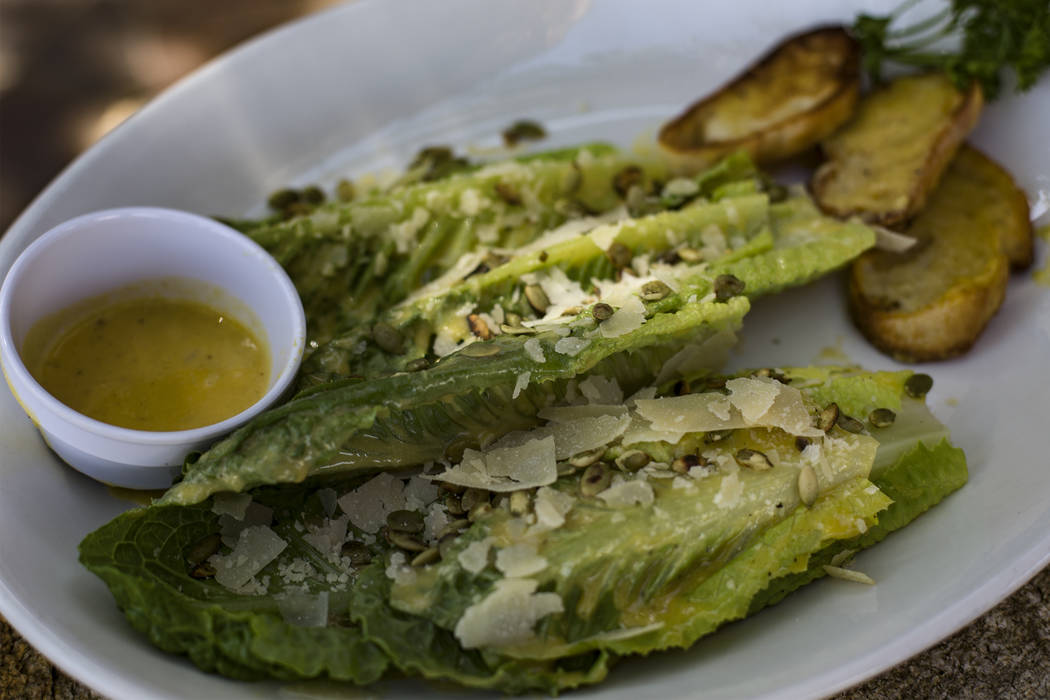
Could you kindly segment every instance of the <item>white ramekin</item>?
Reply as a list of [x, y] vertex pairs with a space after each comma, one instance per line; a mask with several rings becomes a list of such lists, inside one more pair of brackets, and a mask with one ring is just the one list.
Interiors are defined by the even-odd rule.
[[[284, 270], [266, 251], [242, 234], [214, 220], [185, 212], [159, 208], [137, 207], [99, 211], [69, 220], [40, 236], [18, 257], [0, 288], [0, 363], [10, 389], [52, 449], [66, 462], [88, 476], [112, 485], [141, 489], [165, 488], [179, 473], [186, 454], [205, 447], [270, 406], [288, 390], [301, 362], [305, 341], [305, 317], [298, 294]], [[37, 321], [83, 300], [125, 287], [170, 278], [201, 282], [180, 287], [201, 289], [200, 299], [245, 322], [267, 341], [272, 359], [269, 388], [261, 399], [245, 410], [218, 423], [194, 429], [164, 432], [133, 430], [100, 422], [77, 412], [55, 399], [31, 375], [19, 353], [28, 331]]]

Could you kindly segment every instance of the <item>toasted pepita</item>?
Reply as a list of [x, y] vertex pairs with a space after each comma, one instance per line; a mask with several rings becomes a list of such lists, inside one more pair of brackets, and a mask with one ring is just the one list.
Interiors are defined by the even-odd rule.
[[497, 355], [502, 351], [500, 345], [482, 342], [476, 342], [462, 348], [459, 353], [467, 357], [479, 358]]
[[933, 387], [933, 380], [930, 375], [923, 373], [914, 373], [906, 381], [904, 387], [907, 394], [911, 397], [917, 399], [923, 399]]
[[592, 316], [599, 322], [604, 321], [611, 317], [615, 311], [611, 305], [603, 302], [598, 302], [592, 308]]
[[423, 552], [427, 547], [417, 538], [407, 533], [397, 531], [388, 529], [386, 533], [387, 540], [393, 545], [407, 552]]
[[493, 334], [485, 320], [478, 314], [472, 313], [467, 316], [467, 323], [472, 333], [479, 338], [483, 340], [488, 340], [492, 338]]
[[536, 284], [529, 284], [525, 286], [524, 293], [527, 300], [531, 307], [539, 314], [545, 314], [550, 305], [549, 298], [540, 285]]
[[717, 277], [714, 284], [714, 289], [716, 300], [720, 302], [726, 302], [731, 298], [739, 295], [743, 293], [746, 286], [744, 282], [735, 276], [728, 274], [724, 274]]
[[371, 562], [373, 556], [371, 550], [362, 542], [354, 540], [350, 540], [343, 544], [341, 551], [342, 555], [348, 557], [352, 566], [356, 567], [366, 565]]
[[624, 471], [634, 472], [646, 466], [651, 461], [651, 457], [647, 454], [639, 450], [629, 450], [615, 460], [615, 465]]
[[896, 414], [891, 409], [885, 408], [878, 408], [869, 413], [868, 420], [873, 427], [880, 428], [885, 428], [890, 426], [895, 422]]
[[608, 488], [611, 483], [612, 478], [612, 474], [603, 463], [595, 463], [588, 467], [582, 474], [579, 487], [581, 495], [587, 497], [594, 496]]
[[743, 448], [734, 453], [734, 458], [740, 466], [756, 471], [763, 471], [771, 469], [773, 466], [770, 460], [765, 454], [759, 451], [747, 448]]
[[422, 514], [416, 511], [402, 509], [393, 511], [387, 515], [386, 522], [388, 527], [392, 530], [408, 533], [418, 533], [423, 531], [424, 527], [424, 520]]
[[389, 324], [381, 321], [374, 325], [372, 331], [373, 340], [381, 349], [390, 354], [399, 355], [404, 352], [403, 347], [404, 339], [402, 333]]
[[836, 424], [840, 413], [839, 408], [836, 403], [832, 402], [825, 407], [821, 412], [817, 420], [817, 428], [828, 434]]
[[815, 502], [819, 494], [819, 487], [815, 470], [811, 465], [807, 464], [800, 469], [797, 482], [800, 499], [807, 507], [811, 507]]
[[424, 566], [439, 561], [441, 558], [439, 547], [429, 547], [420, 553], [410, 561], [410, 565], [414, 567]]
[[659, 280], [653, 280], [643, 285], [640, 296], [643, 301], [658, 301], [668, 296], [672, 291], [670, 287], [665, 283]]

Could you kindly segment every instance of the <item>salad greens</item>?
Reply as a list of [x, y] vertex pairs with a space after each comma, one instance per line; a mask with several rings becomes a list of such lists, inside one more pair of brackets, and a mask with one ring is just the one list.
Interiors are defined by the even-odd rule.
[[[651, 457], [638, 472], [615, 470], [614, 484], [592, 497], [580, 491], [592, 467], [567, 469], [549, 485], [534, 491], [527, 511], [515, 511], [512, 497], [485, 508], [459, 530], [433, 521], [418, 538], [439, 541], [440, 560], [417, 567], [369, 519], [387, 520], [401, 506], [417, 507], [432, 518], [449, 504], [449, 492], [409, 472], [255, 489], [238, 522], [225, 494], [191, 506], [160, 505], [129, 511], [91, 535], [81, 545], [81, 562], [105, 580], [132, 624], [165, 650], [187, 654], [198, 666], [239, 678], [332, 678], [367, 683], [396, 672], [510, 692], [554, 692], [602, 680], [620, 657], [690, 644], [724, 624], [773, 603], [802, 584], [825, 574], [824, 565], [872, 544], [906, 524], [966, 481], [966, 461], [922, 404], [903, 392], [908, 373], [873, 373], [829, 368], [781, 371], [786, 384], [758, 373], [729, 379], [724, 388], [671, 398], [737, 402], [749, 409], [748, 388], [774, 386], [787, 405], [800, 400], [808, 416], [830, 397], [865, 414], [887, 402], [900, 407], [894, 426], [854, 434], [837, 427], [799, 452], [790, 432], [760, 424], [784, 420], [777, 409], [729, 432], [685, 433], [676, 444], [632, 443], [630, 447]], [[217, 570], [236, 556], [250, 528], [269, 528], [286, 546], [236, 591], [211, 578], [194, 578], [200, 545], [221, 532], [226, 543], [210, 561]], [[756, 472], [735, 464], [732, 456], [745, 447], [760, 448], [777, 461], [773, 468]], [[809, 507], [802, 502], [797, 477], [806, 464], [819, 465], [819, 495]], [[567, 407], [570, 413], [591, 414], [620, 408], [635, 414], [655, 396], [617, 407], [586, 400]], [[366, 543], [370, 559], [352, 567], [343, 540]], [[376, 514], [364, 515], [355, 508], [365, 499], [386, 504]], [[625, 433], [601, 455], [600, 466], [631, 438]]]
[[843, 265], [876, 241], [869, 227], [825, 217], [804, 194], [774, 186], [739, 154], [694, 177], [670, 177], [659, 164], [637, 163], [608, 145], [590, 145], [477, 167], [433, 150], [391, 186], [342, 202], [316, 203], [259, 221], [236, 223], [286, 266], [307, 308], [311, 349], [299, 376], [299, 393], [186, 462], [181, 480], [151, 506], [129, 511], [83, 539], [80, 562], [104, 580], [132, 625], [163, 650], [185, 655], [203, 669], [242, 679], [334, 679], [363, 685], [400, 673], [510, 693], [559, 691], [597, 682], [624, 656], [684, 646], [846, 563], [850, 555], [903, 526], [966, 482], [966, 460], [909, 385], [910, 372], [868, 372], [855, 368], [769, 368], [732, 376], [716, 375], [754, 298], [804, 283]]

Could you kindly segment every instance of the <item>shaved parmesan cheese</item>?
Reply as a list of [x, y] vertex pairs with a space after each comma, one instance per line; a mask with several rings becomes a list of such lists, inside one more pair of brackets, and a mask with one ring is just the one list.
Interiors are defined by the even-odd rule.
[[594, 242], [597, 247], [603, 251], [607, 251], [613, 243], [620, 230], [620, 226], [606, 224], [594, 228], [589, 232], [588, 237]]
[[340, 498], [338, 502], [340, 507], [349, 517], [350, 523], [365, 532], [375, 534], [385, 523], [386, 517], [391, 511], [405, 508], [404, 485], [401, 480], [387, 473], [383, 472], [356, 489]]
[[237, 589], [244, 585], [280, 554], [288, 544], [266, 525], [254, 525], [245, 528], [241, 531], [235, 547], [228, 555], [215, 555], [208, 560], [216, 568], [215, 580], [227, 589]]
[[346, 538], [348, 516], [335, 519], [326, 519], [320, 527], [311, 528], [311, 531], [302, 537], [305, 541], [323, 554], [338, 552]]
[[699, 375], [706, 370], [714, 370], [722, 366], [727, 362], [730, 351], [738, 342], [734, 330], [725, 329], [699, 342], [686, 345], [666, 362], [655, 380], [655, 384], [662, 384], [672, 379]]
[[227, 515], [238, 521], [244, 520], [245, 514], [248, 507], [252, 500], [251, 494], [241, 493], [217, 493], [213, 499], [212, 512], [220, 515]]
[[819, 437], [824, 434], [813, 425], [801, 393], [796, 389], [770, 379], [760, 378], [731, 379], [726, 385], [732, 392], [728, 398], [729, 410], [726, 415], [726, 397], [717, 392], [636, 401], [636, 412], [642, 417], [650, 421], [652, 430], [670, 432], [704, 432], [751, 427], [776, 427], [798, 436]]
[[498, 492], [506, 492], [551, 484], [558, 478], [555, 454], [555, 439], [549, 435], [537, 437], [524, 433], [511, 433], [495, 443], [493, 447], [484, 452], [467, 449], [461, 463], [431, 478], [468, 487], [480, 488]]
[[502, 647], [526, 641], [533, 637], [533, 627], [537, 621], [548, 615], [564, 611], [564, 605], [557, 593], [536, 593], [537, 582], [530, 579], [505, 578], [497, 582], [493, 590], [482, 600], [466, 609], [454, 629], [455, 635], [465, 649], [484, 647]]
[[293, 626], [300, 627], [323, 627], [327, 625], [328, 613], [328, 591], [323, 591], [317, 594], [289, 591], [275, 597], [279, 611], [284, 621]]
[[753, 425], [769, 410], [783, 385], [773, 380], [764, 380], [760, 378], [744, 377], [727, 380], [726, 387], [730, 392], [729, 401], [738, 409], [746, 422]]
[[580, 353], [586, 347], [590, 344], [589, 340], [583, 338], [569, 337], [565, 337], [558, 340], [555, 345], [554, 350], [559, 353], [573, 357]]
[[427, 223], [430, 219], [430, 211], [423, 207], [416, 207], [413, 211], [411, 217], [397, 224], [392, 224], [389, 228], [389, 235], [394, 241], [398, 252], [403, 254], [409, 252], [416, 241], [418, 233]]
[[743, 485], [740, 480], [738, 470], [733, 470], [723, 476], [719, 489], [713, 500], [714, 504], [720, 508], [725, 509], [734, 507], [741, 496], [743, 492]]
[[404, 508], [410, 510], [420, 510], [437, 500], [440, 494], [439, 488], [430, 481], [417, 475], [411, 477], [405, 485], [402, 494], [404, 501]]
[[457, 559], [461, 566], [470, 573], [476, 574], [483, 570], [488, 564], [488, 554], [494, 540], [489, 537], [471, 543], [458, 554]]
[[631, 296], [625, 303], [600, 325], [600, 332], [603, 337], [617, 337], [636, 330], [642, 326], [645, 320], [645, 308], [641, 299], [636, 296]]
[[461, 194], [459, 200], [459, 208], [461, 213], [466, 216], [475, 216], [488, 204], [482, 197], [480, 192], [473, 188], [467, 188]]
[[637, 480], [614, 482], [610, 487], [599, 493], [598, 497], [611, 507], [626, 507], [636, 505], [648, 506], [654, 502], [654, 491], [648, 482], [641, 479]]
[[527, 388], [531, 378], [531, 371], [526, 371], [517, 375], [515, 385], [512, 392], [512, 399], [516, 399], [520, 394], [524, 390]]
[[549, 487], [542, 487], [537, 491], [534, 503], [534, 510], [537, 521], [537, 527], [547, 530], [557, 528], [564, 524], [566, 516], [571, 509], [576, 499], [568, 494]]
[[553, 422], [536, 432], [544, 432], [552, 436], [555, 444], [555, 458], [560, 460], [610, 444], [621, 436], [631, 424], [631, 417], [624, 408], [619, 414], [590, 416], [564, 422]]
[[523, 345], [526, 354], [534, 361], [541, 364], [546, 362], [546, 358], [541, 344], [539, 340], [535, 338], [529, 338]]
[[507, 576], [517, 578], [528, 576], [539, 572], [547, 568], [548, 563], [546, 559], [538, 554], [535, 545], [531, 543], [517, 543], [499, 550], [496, 556], [496, 567]]
[[620, 388], [615, 378], [609, 378], [599, 375], [590, 375], [579, 383], [579, 391], [587, 398], [590, 403], [610, 405], [623, 405], [623, 392]]

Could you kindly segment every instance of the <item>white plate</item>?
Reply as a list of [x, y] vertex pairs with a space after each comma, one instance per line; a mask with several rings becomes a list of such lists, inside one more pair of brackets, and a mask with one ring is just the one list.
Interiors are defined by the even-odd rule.
[[[551, 144], [606, 138], [629, 144], [736, 71], [779, 37], [817, 22], [852, 17], [854, 8], [837, 0], [783, 3], [738, 0], [728, 3], [532, 0], [365, 1], [308, 18], [242, 47], [173, 88], [80, 158], [35, 201], [0, 242], [0, 272], [41, 232], [70, 216], [112, 206], [157, 205], [225, 215], [255, 210], [266, 192], [290, 181], [305, 182], [324, 174], [399, 165], [426, 143], [494, 143], [499, 130], [520, 116], [541, 119], [554, 134]], [[970, 457], [971, 481], [965, 488], [901, 533], [859, 557], [859, 567], [880, 582], [871, 588], [831, 580], [819, 582], [744, 623], [729, 626], [690, 650], [623, 664], [603, 686], [582, 692], [605, 697], [797, 697], [829, 694], [896, 664], [964, 625], [1011, 592], [1050, 561], [1050, 470], [1046, 451], [1050, 404], [1046, 390], [1050, 340], [1050, 294], [1023, 274], [1012, 279], [1006, 303], [972, 353], [958, 360], [927, 366], [937, 381], [930, 402]], [[100, 486], [55, 461], [6, 389], [0, 399], [0, 610], [27, 639], [68, 673], [113, 698], [271, 697], [288, 692], [279, 683], [243, 684], [212, 676], [153, 648], [127, 625], [101, 582], [76, 564], [76, 545], [84, 535], [128, 507]], [[747, 320], [740, 364], [812, 363], [830, 347], [874, 369], [897, 366], [865, 345], [847, 321], [835, 279], [758, 303]], [[1045, 82], [1023, 98], [1008, 97], [987, 110], [974, 140], [1011, 168], [1030, 195], [1048, 189], [1050, 86]], [[385, 685], [383, 695], [420, 691], [420, 685]]]

